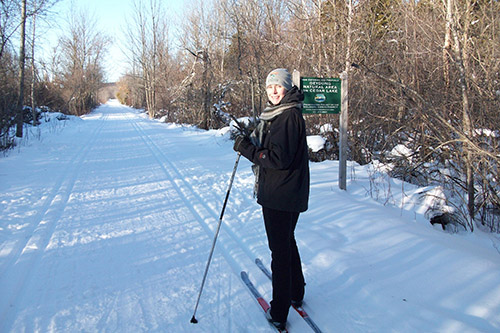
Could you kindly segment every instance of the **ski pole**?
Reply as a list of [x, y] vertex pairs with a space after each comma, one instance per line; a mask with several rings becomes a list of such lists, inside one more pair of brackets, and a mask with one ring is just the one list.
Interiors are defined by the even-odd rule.
[[225, 199], [223, 205], [218, 224], [213, 241], [211, 249], [206, 266], [199, 293], [195, 307], [193, 315], [190, 322], [195, 324], [199, 322], [197, 320], [195, 317], [196, 313], [204, 286], [209, 268], [213, 253], [215, 248], [216, 242], [221, 226], [224, 213], [226, 207], [230, 192], [233, 182], [237, 168], [241, 155], [242, 154], [238, 152], [237, 158], [233, 169]]

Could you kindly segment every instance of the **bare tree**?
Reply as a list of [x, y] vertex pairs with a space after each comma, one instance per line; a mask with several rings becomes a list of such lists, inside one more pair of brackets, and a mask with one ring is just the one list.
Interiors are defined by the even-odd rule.
[[[32, 18], [32, 27], [31, 50], [31, 92], [30, 96], [33, 121], [33, 125], [37, 124], [37, 116], [35, 96], [36, 73], [35, 62], [35, 51], [36, 29], [36, 23], [37, 13], [33, 13]], [[36, 0], [32, 3], [36, 6], [37, 2]]]
[[4, 0], [0, 2], [0, 10], [1, 8], [0, 17], [0, 31], [1, 35], [0, 46], [0, 59], [1, 59], [9, 43], [11, 38], [15, 33], [18, 29], [19, 25], [17, 20], [20, 13], [18, 11], [18, 5], [17, 1], [13, 0]]
[[0, 45], [0, 150], [6, 149], [12, 146], [13, 138], [10, 137], [10, 128], [13, 126], [12, 119], [16, 117], [17, 109], [16, 111], [18, 87], [17, 81], [18, 75], [17, 66], [15, 63], [15, 52], [10, 38], [15, 34], [19, 24], [18, 18], [20, 14], [17, 5], [17, 1], [11, 0], [5, 0], [0, 2], [0, 32], [1, 36]]
[[[451, 29], [454, 43], [453, 47], [456, 65], [459, 71], [459, 82], [462, 95], [462, 125], [464, 130], [460, 131], [466, 135], [472, 135], [473, 129], [470, 116], [469, 93], [467, 78], [467, 59], [469, 56], [468, 42], [469, 42], [468, 29], [471, 22], [470, 17], [470, 1], [466, 1], [466, 10], [464, 20], [463, 35], [461, 39], [459, 36], [458, 27], [457, 14], [454, 15], [455, 19], [451, 23]], [[468, 140], [464, 140], [463, 151], [464, 151], [466, 175], [466, 187], [468, 195], [467, 204], [469, 214], [471, 221], [474, 219], [475, 211], [475, 194], [474, 183], [473, 164], [472, 151], [470, 146]], [[447, 5], [454, 6], [454, 1], [448, 1]], [[470, 221], [469, 225], [473, 230], [473, 225]]]
[[98, 102], [98, 91], [102, 84], [104, 76], [103, 71], [103, 59], [109, 43], [109, 39], [104, 34], [97, 30], [97, 24], [90, 15], [82, 11], [73, 11], [69, 23], [69, 29], [67, 34], [61, 37], [60, 41], [61, 63], [61, 69], [62, 77], [59, 78], [63, 87], [63, 94], [66, 101], [68, 110], [71, 114], [80, 115], [90, 112], [92, 108], [96, 106]]
[[139, 70], [138, 74], [145, 94], [146, 106], [150, 117], [155, 117], [158, 112], [158, 97], [159, 87], [161, 79], [166, 73], [161, 71], [168, 68], [169, 54], [169, 22], [161, 1], [155, 0], [149, 0], [147, 4], [142, 1], [138, 1], [134, 2], [134, 16], [127, 32], [129, 43], [128, 47], [129, 57], [132, 67]]
[[210, 19], [213, 13], [214, 8], [205, 2], [201, 1], [197, 1], [192, 4], [192, 8], [183, 27], [183, 35], [181, 39], [181, 43], [188, 57], [194, 57], [194, 65], [192, 69], [193, 80], [190, 85], [185, 91], [185, 98], [184, 105], [188, 107], [194, 121], [198, 125], [202, 128], [207, 129], [211, 128], [212, 112], [212, 82], [214, 78], [214, 69], [212, 64], [213, 58], [217, 56], [213, 47], [216, 43], [217, 37], [216, 27], [213, 20]]
[[26, 36], [25, 32], [26, 24], [26, 0], [22, 0], [21, 5], [20, 41], [19, 56], [19, 62], [18, 95], [16, 125], [16, 136], [20, 138], [23, 136], [24, 114], [24, 89], [25, 67], [25, 44]]
[[36, 100], [37, 66], [36, 63], [36, 45], [38, 44], [37, 25], [39, 23], [39, 19], [43, 22], [48, 16], [50, 9], [60, 0], [32, 0], [28, 2], [27, 18], [30, 19], [31, 27], [31, 38], [29, 41], [31, 47], [30, 52], [30, 73], [31, 77], [30, 94], [30, 103], [32, 110], [33, 123], [35, 126], [37, 121]]
[[[21, 10], [20, 17], [20, 36], [19, 58], [18, 65], [19, 69], [18, 80], [18, 93], [16, 121], [16, 137], [23, 137], [24, 111], [25, 81], [26, 44], [26, 25], [28, 16], [33, 16], [33, 27], [34, 25], [34, 18], [38, 12], [43, 10], [52, 1], [47, 1], [43, 0], [39, 6], [35, 1], [29, 4], [32, 11], [28, 12], [29, 8], [26, 0], [22, 0], [20, 10]], [[32, 65], [33, 66], [34, 45], [35, 41], [33, 32]], [[3, 49], [4, 42], [2, 42], [2, 47]]]

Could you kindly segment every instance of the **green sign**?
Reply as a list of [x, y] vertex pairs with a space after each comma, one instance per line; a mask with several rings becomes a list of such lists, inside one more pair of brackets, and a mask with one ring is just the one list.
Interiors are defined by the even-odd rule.
[[304, 94], [303, 113], [313, 113], [317, 114], [332, 113], [340, 113], [341, 107], [341, 82], [340, 78], [327, 78], [301, 77], [301, 89]]

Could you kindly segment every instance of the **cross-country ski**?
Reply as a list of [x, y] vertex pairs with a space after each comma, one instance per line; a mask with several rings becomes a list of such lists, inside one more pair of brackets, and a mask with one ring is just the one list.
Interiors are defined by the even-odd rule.
[[[241, 277], [244, 283], [248, 288], [251, 293], [262, 309], [264, 313], [267, 313], [270, 307], [268, 302], [264, 299], [257, 289], [250, 280], [247, 273], [244, 271], [241, 272]], [[279, 328], [270, 323], [271, 326], [279, 332], [286, 333], [289, 331], [285, 328]]]
[[[304, 308], [302, 304], [298, 305], [292, 303], [292, 306], [300, 316], [304, 319], [314, 332], [319, 333], [323, 332], [321, 330], [308, 314]], [[270, 271], [265, 266], [260, 258], [256, 258], [255, 261], [256, 264], [266, 276], [270, 280], [272, 281], [272, 275]]]

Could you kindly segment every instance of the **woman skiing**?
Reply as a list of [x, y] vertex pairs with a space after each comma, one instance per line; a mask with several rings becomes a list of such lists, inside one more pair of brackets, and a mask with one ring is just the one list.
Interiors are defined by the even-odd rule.
[[309, 193], [309, 171], [305, 124], [302, 114], [303, 93], [292, 82], [292, 77], [286, 69], [279, 68], [270, 72], [266, 80], [266, 93], [269, 101], [261, 115], [259, 123], [250, 136], [240, 135], [235, 138], [234, 150], [239, 152], [253, 163], [256, 176], [256, 189], [257, 201], [262, 207], [264, 222], [272, 259], [271, 266], [272, 274], [273, 296], [270, 309], [266, 315], [273, 325], [281, 329], [285, 328], [290, 305], [300, 306], [304, 297], [305, 285], [299, 252], [296, 244], [294, 232], [300, 213], [307, 210]]

